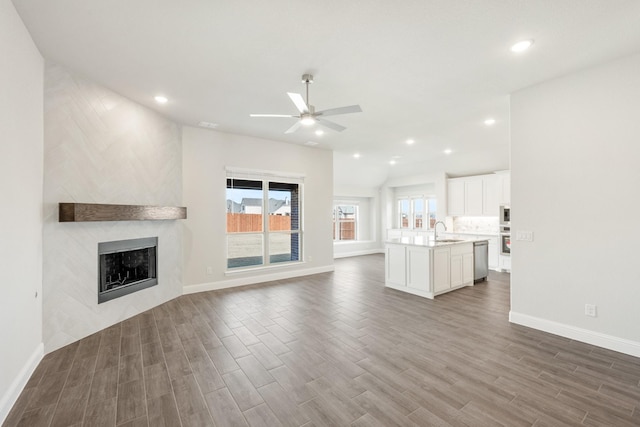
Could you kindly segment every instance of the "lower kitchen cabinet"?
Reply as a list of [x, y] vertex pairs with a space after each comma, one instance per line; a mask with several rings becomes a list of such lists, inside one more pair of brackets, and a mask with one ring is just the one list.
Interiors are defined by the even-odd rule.
[[474, 262], [473, 243], [466, 242], [451, 244], [434, 244], [428, 245], [387, 243], [385, 250], [386, 257], [385, 262], [386, 277], [385, 286], [429, 298], [465, 286], [472, 286], [474, 277]]
[[511, 257], [508, 255], [500, 255], [499, 258], [499, 265], [500, 271], [505, 271], [510, 272], [511, 270]]
[[405, 247], [397, 245], [387, 245], [385, 252], [385, 260], [386, 282], [395, 286], [406, 286], [406, 274], [405, 261], [406, 263]]
[[469, 245], [462, 245], [452, 246], [450, 249], [450, 287], [454, 288], [473, 281], [474, 271], [473, 244]]
[[429, 290], [430, 264], [429, 250], [421, 247], [412, 247], [408, 246], [406, 249], [406, 254], [407, 258], [406, 265], [407, 274], [406, 281], [406, 286], [410, 288], [426, 292], [430, 291]]
[[488, 239], [489, 244], [488, 247], [488, 268], [494, 270], [499, 269], [499, 258], [500, 254], [499, 239], [492, 237]]
[[450, 288], [450, 253], [449, 248], [442, 248], [440, 249], [435, 249], [433, 252], [433, 292], [436, 293], [443, 291]]

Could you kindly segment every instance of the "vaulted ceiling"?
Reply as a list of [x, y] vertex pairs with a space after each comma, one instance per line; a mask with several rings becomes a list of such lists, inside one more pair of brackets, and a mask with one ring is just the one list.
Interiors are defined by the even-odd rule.
[[[377, 186], [389, 175], [442, 170], [458, 176], [508, 168], [509, 120], [509, 94], [522, 88], [596, 64], [640, 51], [640, 1], [634, 0], [326, 0], [311, 2], [296, 0], [134, 0], [12, 0], [44, 57], [71, 69], [183, 124], [195, 126], [202, 121], [217, 123], [217, 130], [301, 144], [317, 142], [317, 147], [334, 150], [335, 172], [339, 180], [362, 186]], [[341, 133], [329, 130], [317, 137], [314, 126], [285, 135], [294, 118], [250, 118], [249, 113], [297, 113], [286, 92], [304, 93], [301, 74], [312, 73], [316, 79], [310, 88], [310, 102], [319, 110], [358, 103], [364, 112], [332, 117], [334, 121], [348, 128]], [[525, 53], [513, 54], [509, 46], [522, 39], [534, 39], [534, 46]], [[159, 106], [152, 98], [162, 92], [170, 102]], [[483, 124], [488, 117], [497, 120], [493, 126]]]

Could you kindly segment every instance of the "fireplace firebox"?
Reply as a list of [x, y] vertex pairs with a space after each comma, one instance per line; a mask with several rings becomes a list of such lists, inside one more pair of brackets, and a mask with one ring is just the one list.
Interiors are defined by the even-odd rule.
[[118, 241], [104, 242], [98, 243], [98, 268], [99, 272], [98, 283], [98, 303], [102, 303], [158, 284], [157, 275], [157, 257], [158, 237], [152, 237]]

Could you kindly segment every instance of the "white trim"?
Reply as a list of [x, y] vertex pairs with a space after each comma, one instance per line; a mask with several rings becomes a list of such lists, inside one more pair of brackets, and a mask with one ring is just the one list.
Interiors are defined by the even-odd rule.
[[27, 360], [18, 374], [14, 379], [10, 386], [0, 401], [0, 425], [3, 424], [13, 406], [16, 402], [20, 394], [23, 390], [29, 379], [44, 356], [44, 343], [41, 342], [36, 348], [32, 354]]
[[252, 178], [262, 180], [266, 179], [271, 180], [271, 178], [288, 179], [295, 180], [291, 183], [302, 183], [306, 175], [302, 173], [264, 170], [226, 166], [225, 169], [227, 178], [250, 179]]
[[377, 253], [383, 254], [385, 249], [381, 248], [373, 248], [375, 249], [371, 249], [341, 253], [334, 253], [334, 259], [359, 256], [374, 254], [379, 254]]
[[224, 289], [228, 288], [248, 285], [272, 281], [323, 273], [334, 271], [334, 265], [324, 266], [299, 270], [287, 271], [255, 276], [251, 276], [234, 279], [191, 285], [183, 287], [183, 295], [214, 290]]
[[284, 262], [272, 264], [262, 264], [251, 267], [241, 267], [228, 269], [224, 271], [225, 276], [235, 275], [245, 273], [257, 272], [274, 269], [283, 268], [300, 265], [306, 264], [306, 262], [301, 260], [302, 261], [296, 261]]
[[633, 341], [565, 324], [524, 314], [510, 311], [509, 316], [509, 322], [529, 327], [553, 334], [590, 344], [636, 357], [640, 357], [640, 342]]

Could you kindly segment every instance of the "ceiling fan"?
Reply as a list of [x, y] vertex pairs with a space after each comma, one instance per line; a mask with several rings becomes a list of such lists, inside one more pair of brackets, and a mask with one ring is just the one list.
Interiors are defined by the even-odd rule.
[[313, 82], [313, 75], [305, 73], [302, 77], [302, 81], [306, 86], [306, 103], [301, 94], [293, 93], [287, 93], [290, 98], [300, 113], [299, 115], [265, 114], [250, 114], [250, 117], [271, 117], [294, 118], [300, 119], [284, 133], [288, 134], [295, 132], [301, 126], [309, 126], [315, 123], [334, 130], [340, 132], [347, 128], [324, 118], [329, 116], [352, 113], [362, 112], [361, 106], [357, 105], [348, 106], [329, 109], [316, 112], [314, 106], [309, 103], [309, 84]]

